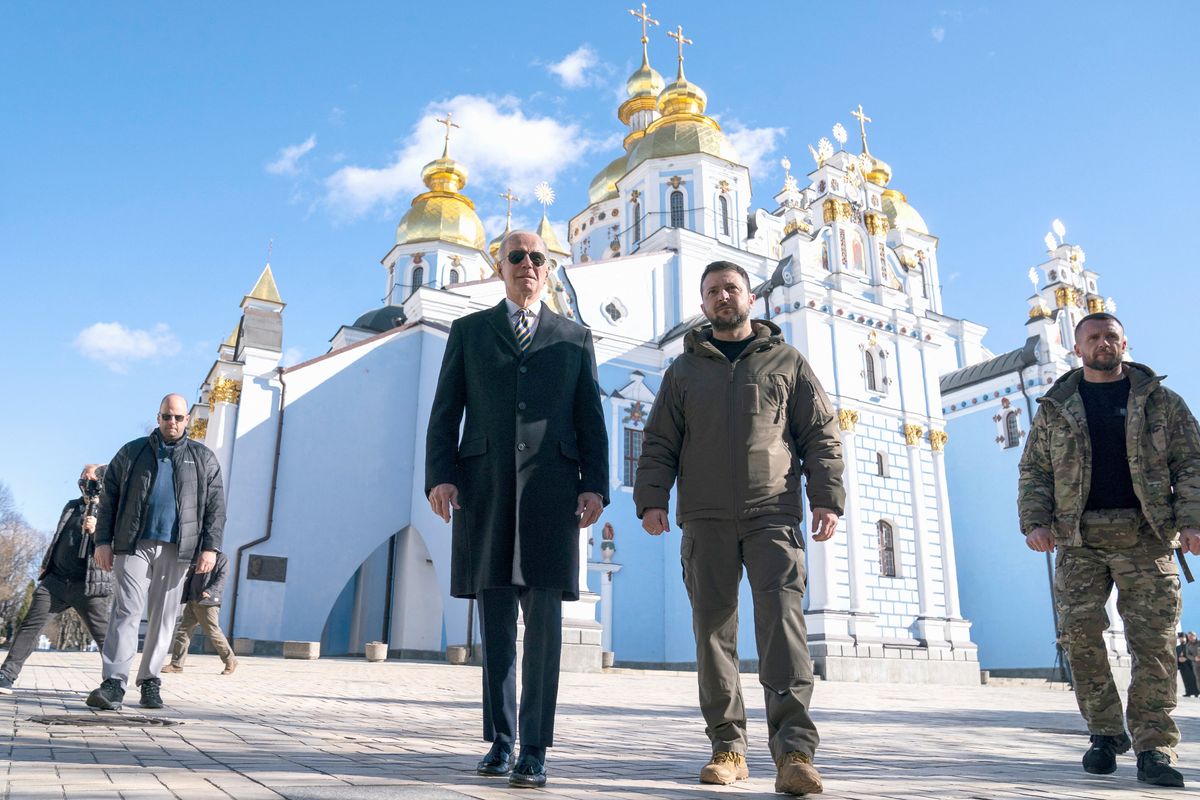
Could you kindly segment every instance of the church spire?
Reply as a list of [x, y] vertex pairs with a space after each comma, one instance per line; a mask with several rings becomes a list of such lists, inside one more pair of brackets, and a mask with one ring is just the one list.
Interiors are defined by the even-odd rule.
[[869, 168], [864, 168], [864, 175], [867, 180], [877, 185], [886, 187], [890, 182], [892, 175], [891, 167], [887, 163], [871, 154], [869, 150], [865, 125], [873, 119], [864, 113], [861, 102], [851, 114], [859, 121], [860, 127], [863, 160], [869, 164]]

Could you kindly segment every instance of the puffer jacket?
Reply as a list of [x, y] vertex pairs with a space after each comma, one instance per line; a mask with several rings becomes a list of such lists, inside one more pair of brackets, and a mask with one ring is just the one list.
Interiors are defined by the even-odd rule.
[[752, 322], [755, 338], [733, 363], [711, 344], [712, 326], [697, 327], [686, 336], [684, 353], [668, 367], [646, 426], [635, 482], [634, 499], [639, 518], [650, 508], [668, 508], [671, 485], [678, 481], [677, 522], [681, 525], [696, 519], [746, 519], [771, 514], [801, 516], [800, 473], [804, 473], [809, 504], [842, 513], [845, 501], [841, 445], [831, 404], [809, 364], [796, 349], [787, 344], [774, 323], [756, 320]]
[[[69, 528], [83, 528], [84, 500], [76, 498], [65, 505], [55, 532], [45, 553], [39, 572], [39, 581], [44, 581], [51, 572], [54, 551], [60, 539]], [[99, 568], [92, 557], [95, 546], [94, 537], [88, 535], [85, 539], [86, 545], [86, 560], [85, 597], [106, 597], [111, 595], [113, 590], [112, 574]]]
[[[157, 473], [157, 452], [163, 438], [156, 429], [150, 436], [137, 439], [123, 446], [110, 462], [104, 478], [100, 507], [94, 539], [97, 545], [109, 544], [116, 554], [133, 554], [145, 524], [149, 496]], [[221, 551], [225, 518], [225, 503], [219, 465], [215, 455], [205, 445], [185, 437], [174, 449], [172, 458], [177, 515], [178, 543], [178, 560], [191, 562], [198, 550]]]
[[[1177, 547], [1179, 529], [1200, 527], [1200, 428], [1181, 396], [1161, 385], [1164, 378], [1143, 364], [1124, 362], [1130, 385], [1126, 422], [1126, 443], [1133, 488], [1145, 517], [1165, 546]], [[1080, 523], [1091, 487], [1092, 454], [1085, 407], [1077, 389], [1084, 370], [1078, 367], [1061, 376], [1041, 398], [1020, 463], [1018, 506], [1021, 532], [1027, 534], [1036, 527], [1050, 527], [1059, 546], [1083, 546]]]

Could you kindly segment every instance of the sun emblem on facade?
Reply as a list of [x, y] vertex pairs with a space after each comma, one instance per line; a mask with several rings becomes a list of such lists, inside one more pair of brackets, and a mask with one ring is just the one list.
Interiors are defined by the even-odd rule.
[[542, 181], [535, 186], [534, 190], [534, 194], [537, 201], [545, 206], [550, 206], [555, 202], [556, 196], [555, 192], [546, 181]]
[[847, 132], [843, 125], [839, 122], [834, 125], [832, 131], [834, 138], [840, 146], [845, 146], [848, 137]]
[[628, 406], [626, 410], [626, 414], [623, 419], [623, 423], [630, 423], [636, 425], [643, 425], [647, 413], [644, 404], [639, 401], [635, 401]]

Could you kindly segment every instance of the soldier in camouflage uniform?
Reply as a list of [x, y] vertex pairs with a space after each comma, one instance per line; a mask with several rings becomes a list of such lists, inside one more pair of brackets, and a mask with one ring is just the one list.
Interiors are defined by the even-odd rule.
[[[1180, 734], [1169, 713], [1176, 705], [1174, 638], [1181, 605], [1178, 569], [1171, 555], [1175, 547], [1200, 555], [1200, 429], [1182, 398], [1162, 385], [1162, 378], [1143, 365], [1121, 360], [1127, 347], [1122, 325], [1112, 314], [1098, 313], [1085, 316], [1076, 327], [1074, 348], [1084, 365], [1063, 375], [1041, 399], [1020, 464], [1019, 503], [1020, 524], [1028, 546], [1039, 553], [1057, 550], [1054, 590], [1064, 644], [1070, 659], [1078, 705], [1091, 733], [1091, 746], [1082, 759], [1085, 771], [1104, 775], [1116, 770], [1116, 755], [1132, 747], [1137, 755], [1138, 780], [1161, 786], [1183, 786], [1182, 775], [1171, 766]], [[1110, 623], [1104, 606], [1114, 586], [1134, 664], [1124, 717], [1102, 634]], [[1133, 742], [1125, 732], [1126, 719]]]

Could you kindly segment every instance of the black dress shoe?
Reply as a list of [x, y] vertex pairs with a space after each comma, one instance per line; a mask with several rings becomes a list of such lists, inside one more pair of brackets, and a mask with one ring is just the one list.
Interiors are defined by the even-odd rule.
[[478, 774], [490, 776], [505, 776], [512, 770], [512, 752], [502, 750], [491, 750], [483, 759], [478, 762], [476, 770]]
[[509, 786], [517, 788], [541, 788], [545, 786], [547, 781], [547, 773], [543, 762], [531, 756], [522, 755], [518, 760], [509, 777]]

